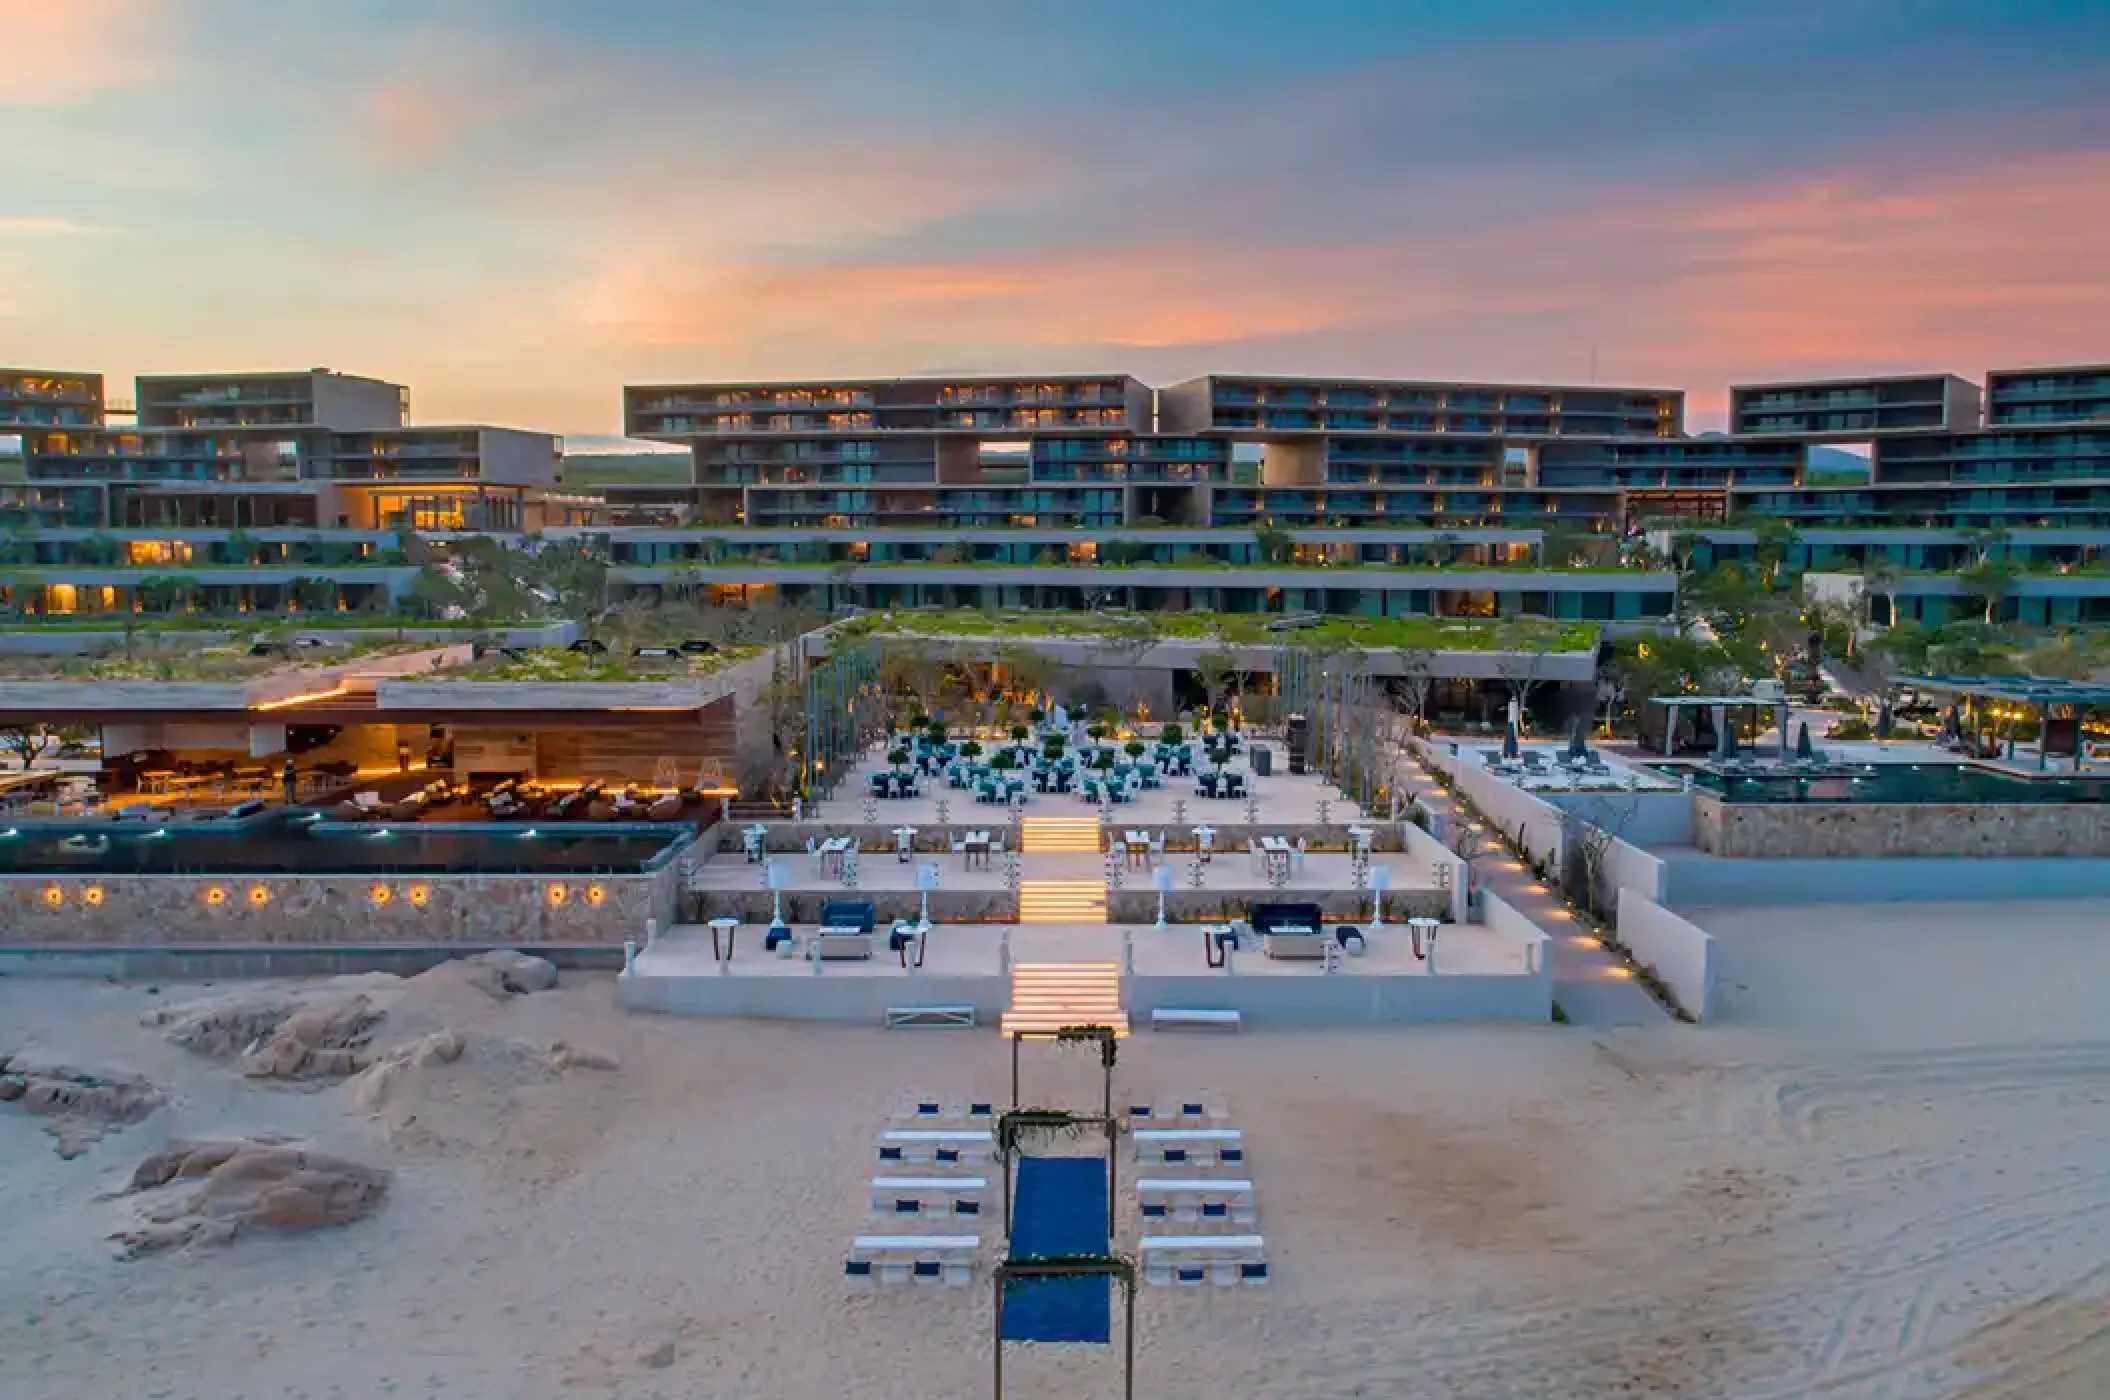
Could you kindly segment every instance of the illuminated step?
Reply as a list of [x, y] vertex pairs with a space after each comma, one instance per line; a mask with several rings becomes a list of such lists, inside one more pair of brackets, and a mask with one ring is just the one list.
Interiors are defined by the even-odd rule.
[[1112, 963], [1052, 964], [1019, 963], [1013, 967], [1011, 1005], [1000, 1022], [1004, 1032], [1050, 1033], [1070, 1026], [1099, 1025], [1111, 1027], [1117, 1034], [1125, 1035], [1130, 1027], [1121, 1000], [1119, 964]]
[[1025, 817], [1021, 824], [1021, 850], [1025, 853], [1097, 853], [1102, 850], [1101, 827], [1097, 817]]
[[1104, 882], [1097, 880], [1024, 880], [1019, 883], [1019, 922], [1024, 923], [1091, 924], [1106, 922], [1106, 892]]

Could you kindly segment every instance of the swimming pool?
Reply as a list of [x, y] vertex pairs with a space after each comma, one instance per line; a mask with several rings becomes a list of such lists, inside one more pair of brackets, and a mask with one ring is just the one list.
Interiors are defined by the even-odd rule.
[[297, 816], [220, 829], [104, 823], [0, 828], [0, 875], [144, 875], [644, 874], [661, 868], [695, 833], [686, 824], [638, 823], [527, 827], [464, 823], [373, 826], [324, 822]]
[[2110, 780], [2099, 778], [2025, 778], [1971, 764], [1888, 764], [1863, 765], [1816, 775], [1774, 774], [1723, 774], [1695, 765], [1657, 765], [1659, 771], [1675, 776], [1691, 776], [1695, 786], [1712, 792], [1728, 803], [2049, 804], [2098, 803], [2110, 801]]

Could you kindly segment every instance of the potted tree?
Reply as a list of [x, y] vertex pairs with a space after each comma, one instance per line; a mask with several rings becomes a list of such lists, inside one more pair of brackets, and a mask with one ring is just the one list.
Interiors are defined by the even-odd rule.
[[905, 746], [891, 749], [887, 756], [888, 760], [897, 770], [903, 767], [909, 762], [910, 752]]
[[1140, 740], [1133, 739], [1124, 744], [1124, 750], [1132, 760], [1139, 759], [1146, 751], [1147, 746]]
[[1031, 736], [1031, 729], [1025, 725], [1013, 725], [1009, 731], [1011, 739], [1017, 743], [1024, 744]]
[[1008, 750], [1001, 750], [993, 758], [990, 765], [993, 770], [1005, 772], [1012, 770], [1015, 765], [1012, 752]]
[[1108, 731], [1103, 724], [1095, 722], [1088, 725], [1086, 731], [1089, 738], [1096, 742], [1104, 738]]
[[1044, 758], [1051, 763], [1058, 761], [1064, 754], [1066, 747], [1066, 740], [1060, 736], [1050, 736], [1043, 743], [1042, 750]]
[[979, 758], [983, 751], [983, 747], [977, 740], [969, 739], [960, 746], [960, 752], [962, 756], [972, 760]]
[[1036, 727], [1044, 723], [1047, 717], [1044, 709], [1036, 707], [1030, 710], [1028, 718], [1031, 725]]
[[1182, 742], [1184, 737], [1184, 730], [1181, 724], [1175, 722], [1163, 725], [1159, 737], [1161, 742], [1167, 745], [1176, 746]]

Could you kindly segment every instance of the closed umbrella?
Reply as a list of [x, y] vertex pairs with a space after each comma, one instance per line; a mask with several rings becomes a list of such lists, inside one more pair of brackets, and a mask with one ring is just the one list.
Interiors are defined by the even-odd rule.
[[1725, 709], [1718, 735], [1718, 742], [1715, 756], [1719, 759], [1730, 759], [1739, 755], [1733, 724]]
[[1798, 761], [1810, 761], [1815, 757], [1808, 723], [1804, 721], [1798, 725], [1795, 743], [1795, 756]]
[[1893, 718], [1890, 708], [1887, 704], [1880, 707], [1874, 729], [1875, 738], [1879, 741], [1886, 741], [1891, 738], [1893, 730]]
[[1520, 749], [1517, 731], [1513, 719], [1505, 728], [1502, 746], [1502, 755], [1505, 760], [1514, 760], [1520, 758]]
[[1585, 731], [1586, 721], [1578, 715], [1572, 726], [1566, 756], [1572, 762], [1581, 762], [1588, 760], [1589, 754]]

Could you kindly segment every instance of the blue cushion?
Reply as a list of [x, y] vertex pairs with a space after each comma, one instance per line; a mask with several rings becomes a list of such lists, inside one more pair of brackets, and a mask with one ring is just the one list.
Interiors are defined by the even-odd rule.
[[1144, 1203], [1141, 1207], [1141, 1213], [1145, 1219], [1155, 1219], [1165, 1217], [1167, 1209], [1165, 1205], [1157, 1203]]
[[941, 1272], [941, 1264], [936, 1261], [915, 1261], [913, 1265], [913, 1272], [916, 1277], [939, 1277]]
[[1182, 1282], [1202, 1282], [1205, 1276], [1203, 1269], [1197, 1266], [1181, 1266], [1177, 1271], [1176, 1277]]
[[896, 1147], [882, 1146], [879, 1150], [880, 1159], [886, 1161], [899, 1161], [903, 1159], [902, 1148]]
[[1185, 1116], [1196, 1117], [1204, 1115], [1204, 1104], [1197, 1102], [1182, 1103], [1181, 1113]]
[[1242, 1148], [1234, 1147], [1227, 1147], [1221, 1150], [1219, 1160], [1224, 1163], [1231, 1163], [1242, 1162], [1243, 1158]]
[[1224, 1217], [1228, 1215], [1228, 1206], [1223, 1203], [1203, 1203], [1201, 1213], [1206, 1218]]
[[1188, 1150], [1183, 1148], [1167, 1148], [1164, 1153], [1164, 1161], [1171, 1163], [1184, 1162], [1188, 1160]]
[[1252, 1262], [1240, 1264], [1240, 1277], [1246, 1279], [1265, 1279], [1268, 1275], [1268, 1265], [1264, 1262]]
[[960, 1215], [966, 1215], [979, 1216], [980, 1203], [973, 1200], [959, 1200], [955, 1206], [955, 1214]]
[[894, 1204], [894, 1213], [899, 1214], [921, 1214], [921, 1202], [914, 1199], [897, 1199]]
[[872, 1262], [864, 1260], [850, 1260], [845, 1262], [845, 1275], [852, 1277], [869, 1277], [872, 1272]]

